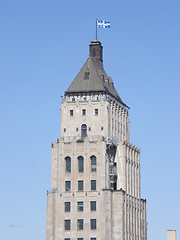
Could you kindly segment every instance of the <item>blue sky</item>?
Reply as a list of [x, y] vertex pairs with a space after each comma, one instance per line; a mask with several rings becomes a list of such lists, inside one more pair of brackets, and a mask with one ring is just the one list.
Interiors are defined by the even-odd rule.
[[179, 139], [180, 133], [180, 66], [180, 1], [171, 0], [103, 1], [85, 1], [79, 0], [75, 1], [19, 0], [0, 0], [0, 7], [0, 137], [0, 158], [1, 162], [0, 175], [0, 187], [1, 191], [0, 206], [0, 239], [12, 240], [44, 240], [46, 229], [46, 192], [50, 186], [50, 175], [51, 145], [60, 135], [60, 111], [61, 97], [82, 66], [88, 56], [88, 49], [90, 41], [95, 39], [95, 19], [110, 20], [112, 29], [99, 29], [97, 38], [102, 42], [104, 49], [104, 66], [106, 71], [112, 78], [121, 97], [130, 107], [130, 134], [131, 142], [141, 148], [141, 185], [142, 197], [147, 199], [148, 240], [166, 239], [166, 229], [176, 229], [178, 237], [180, 233], [180, 209], [179, 205], [180, 197], [180, 143]]

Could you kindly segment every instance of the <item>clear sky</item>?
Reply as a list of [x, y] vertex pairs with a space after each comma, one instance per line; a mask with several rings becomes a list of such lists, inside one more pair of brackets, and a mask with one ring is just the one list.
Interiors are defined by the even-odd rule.
[[130, 117], [131, 121], [130, 134], [131, 142], [141, 148], [141, 185], [142, 197], [147, 199], [148, 240], [166, 240], [166, 229], [176, 229], [180, 239], [180, 117], [180, 0], [129, 0], [105, 1], [71, 0], [67, 1], [57, 0], [51, 1], [43, 0], [0, 0], [0, 158], [1, 162], [0, 173], [0, 239], [9, 240], [45, 240], [46, 230], [46, 191], [50, 188], [51, 150], [51, 145], [60, 135], [60, 111], [61, 97], [82, 66], [88, 56], [88, 50], [90, 41], [95, 39], [95, 19], [110, 20], [112, 29], [100, 29], [97, 35], [104, 48], [104, 66], [107, 73], [111, 76], [122, 99], [130, 108]]

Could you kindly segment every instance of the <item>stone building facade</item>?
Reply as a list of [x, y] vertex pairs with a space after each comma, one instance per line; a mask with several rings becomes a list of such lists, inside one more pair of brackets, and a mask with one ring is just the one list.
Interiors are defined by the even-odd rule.
[[61, 136], [56, 143], [52, 144], [51, 173], [51, 189], [47, 194], [47, 217], [46, 240], [147, 240], [146, 204], [146, 200], [141, 199], [140, 180], [140, 149], [129, 142], [129, 107], [124, 103], [115, 89], [113, 81], [106, 73], [103, 66], [103, 49], [100, 41], [91, 41], [89, 48], [89, 57], [65, 93], [61, 106]]
[[167, 230], [167, 240], [176, 240], [176, 230]]

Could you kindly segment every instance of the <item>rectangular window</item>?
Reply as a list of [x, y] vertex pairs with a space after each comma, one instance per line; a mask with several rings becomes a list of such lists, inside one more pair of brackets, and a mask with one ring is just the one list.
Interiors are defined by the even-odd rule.
[[65, 181], [65, 191], [71, 191], [71, 182], [69, 181]]
[[90, 221], [91, 225], [91, 229], [96, 229], [96, 219], [91, 219]]
[[65, 202], [65, 212], [70, 212], [71, 208], [71, 203], [69, 202]]
[[83, 191], [83, 180], [79, 180], [78, 183], [78, 191]]
[[85, 72], [84, 77], [85, 80], [89, 79], [90, 72]]
[[77, 219], [77, 229], [79, 230], [83, 230], [83, 219]]
[[77, 240], [83, 240], [83, 238], [77, 238]]
[[90, 201], [90, 207], [91, 211], [96, 211], [96, 201]]
[[98, 115], [98, 109], [95, 109], [95, 115]]
[[82, 114], [83, 116], [86, 115], [86, 109], [82, 109]]
[[83, 211], [83, 201], [78, 201], [77, 204], [77, 211]]
[[96, 240], [96, 237], [92, 237], [91, 240]]
[[65, 220], [65, 230], [70, 230], [70, 222], [71, 224], [70, 220]]
[[91, 180], [91, 190], [94, 190], [95, 192], [96, 188], [96, 180]]
[[63, 240], [70, 240], [70, 238], [66, 238]]
[[73, 110], [70, 110], [70, 116], [73, 116]]

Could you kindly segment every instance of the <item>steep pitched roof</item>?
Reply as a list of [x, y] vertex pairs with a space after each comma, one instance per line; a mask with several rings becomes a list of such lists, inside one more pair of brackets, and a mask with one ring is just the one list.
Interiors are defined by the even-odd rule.
[[[113, 83], [112, 79], [107, 75], [103, 67], [102, 63], [102, 59], [101, 59], [96, 56], [96, 58], [90, 56], [86, 61], [85, 63], [71, 84], [65, 93], [66, 94], [96, 92], [102, 92], [110, 95], [125, 106], [128, 107], [123, 102], [116, 90]], [[92, 43], [99, 47], [100, 46], [101, 47], [100, 51], [102, 48], [99, 42], [90, 42]], [[97, 53], [101, 55], [103, 54], [101, 53]]]
[[[75, 78], [67, 90], [66, 93], [85, 92], [101, 91], [105, 92], [105, 90], [101, 81], [101, 78], [98, 72], [98, 70], [96, 64], [94, 60], [90, 58], [89, 57]], [[85, 79], [85, 74], [89, 74], [88, 79]]]

